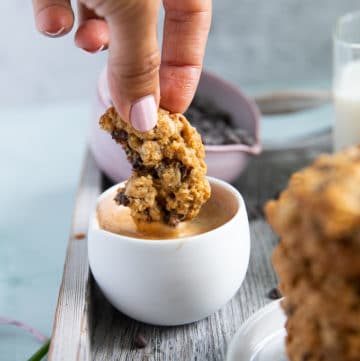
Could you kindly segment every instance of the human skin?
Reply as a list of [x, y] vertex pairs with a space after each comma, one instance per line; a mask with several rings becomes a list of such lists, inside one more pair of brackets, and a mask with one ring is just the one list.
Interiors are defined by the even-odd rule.
[[[157, 36], [157, 28], [160, 0], [79, 0], [77, 9], [78, 19], [78, 27], [75, 34], [75, 45], [93, 54], [108, 48], [108, 75], [110, 90], [115, 108], [123, 119], [131, 122], [137, 130], [146, 131], [152, 129], [156, 124], [158, 107], [160, 106], [172, 112], [184, 112], [193, 98], [201, 72], [206, 43], [211, 21], [211, 0], [163, 0], [165, 15], [162, 50], [160, 51]], [[45, 35], [52, 37], [62, 36], [70, 32], [74, 24], [75, 15], [70, 0], [33, 0], [33, 5], [36, 25], [39, 31]]]

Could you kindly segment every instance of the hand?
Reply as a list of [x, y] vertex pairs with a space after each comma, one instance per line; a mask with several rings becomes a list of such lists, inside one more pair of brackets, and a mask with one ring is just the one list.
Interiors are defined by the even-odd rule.
[[[75, 42], [78, 47], [92, 53], [109, 48], [108, 67], [108, 76], [111, 95], [115, 107], [123, 119], [130, 121], [137, 130], [146, 131], [154, 127], [157, 120], [157, 109], [160, 103], [162, 107], [173, 112], [184, 112], [191, 102], [199, 80], [211, 18], [211, 0], [162, 0], [166, 12], [164, 25], [161, 61], [157, 38], [157, 25], [160, 0], [78, 0], [79, 25], [75, 37]], [[33, 0], [36, 24], [39, 31], [48, 36], [55, 37], [64, 35], [70, 31], [74, 22], [74, 14], [69, 0]]]

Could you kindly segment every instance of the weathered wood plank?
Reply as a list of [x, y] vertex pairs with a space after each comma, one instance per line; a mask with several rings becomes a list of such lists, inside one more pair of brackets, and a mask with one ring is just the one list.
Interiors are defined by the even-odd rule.
[[[306, 144], [302, 147], [291, 150], [266, 152], [261, 156], [253, 160], [247, 170], [234, 185], [240, 190], [247, 202], [249, 213], [256, 208], [255, 219], [250, 223], [252, 244], [250, 265], [245, 281], [236, 296], [218, 312], [202, 321], [179, 327], [156, 327], [140, 323], [129, 318], [114, 309], [105, 299], [91, 276], [88, 277], [87, 253], [85, 241], [70, 240], [62, 287], [60, 292], [50, 356], [50, 361], [71, 360], [120, 361], [130, 360], [165, 361], [195, 360], [200, 361], [217, 361], [224, 360], [228, 343], [239, 326], [258, 309], [270, 301], [266, 296], [268, 291], [276, 285], [277, 281], [270, 262], [271, 252], [277, 241], [261, 214], [263, 204], [285, 186], [291, 173], [307, 164], [320, 152], [329, 148], [329, 136], [324, 136], [321, 141]], [[92, 159], [88, 157], [76, 204], [73, 232], [86, 232], [88, 213], [92, 203], [100, 192], [100, 174]], [[135, 339], [140, 332], [148, 342], [145, 348], [136, 348]]]
[[[82, 239], [81, 234], [87, 234], [89, 215], [100, 192], [100, 173], [97, 169], [93, 158], [88, 151], [85, 160], [80, 183], [76, 198], [70, 239], [68, 245], [64, 270], [55, 317], [51, 345], [48, 358], [49, 361], [90, 361], [87, 302], [89, 270], [87, 254], [87, 244], [86, 237]], [[78, 235], [77, 239], [74, 235]]]

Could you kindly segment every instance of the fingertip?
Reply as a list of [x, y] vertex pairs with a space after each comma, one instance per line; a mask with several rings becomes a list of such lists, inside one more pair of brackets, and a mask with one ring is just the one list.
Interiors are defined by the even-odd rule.
[[71, 31], [74, 21], [74, 16], [71, 9], [62, 6], [56, 5], [52, 5], [41, 10], [36, 16], [36, 24], [39, 31], [45, 35], [52, 37], [58, 37], [64, 35], [70, 31]]
[[109, 30], [107, 24], [104, 20], [98, 19], [89, 19], [79, 26], [76, 32], [75, 37], [75, 45], [80, 48], [86, 51], [91, 53], [95, 53], [103, 50], [107, 48], [109, 43]]

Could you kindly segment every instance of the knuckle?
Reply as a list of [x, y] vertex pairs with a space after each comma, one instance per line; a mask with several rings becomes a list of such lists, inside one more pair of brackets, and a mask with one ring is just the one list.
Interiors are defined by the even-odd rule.
[[118, 15], [123, 18], [126, 19], [133, 19], [136, 17], [140, 17], [144, 15], [144, 14], [148, 14], [152, 13], [153, 10], [157, 8], [155, 5], [157, 3], [152, 0], [151, 1], [147, 0], [123, 0], [117, 2], [118, 4], [117, 11], [118, 9]]
[[160, 55], [157, 49], [153, 51], [142, 57], [141, 61], [131, 61], [125, 64], [122, 59], [118, 60], [119, 61], [114, 60], [111, 64], [113, 69], [117, 69], [116, 73], [120, 80], [131, 81], [146, 81], [153, 78], [158, 73], [160, 65]]
[[134, 16], [134, 14], [141, 12], [143, 9], [143, 1], [137, 0], [81, 0], [86, 6], [96, 11], [97, 14], [103, 17], [111, 17], [118, 16], [125, 17]]
[[38, 14], [43, 11], [54, 6], [64, 7], [68, 7], [66, 3], [62, 0], [53, 0], [51, 1], [35, 1], [34, 4], [36, 11]]

